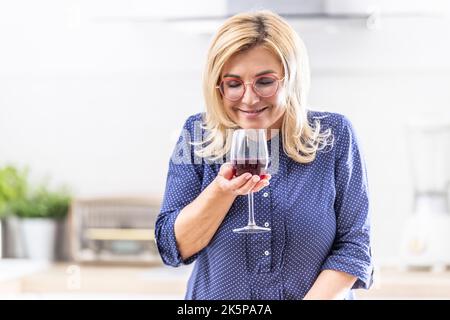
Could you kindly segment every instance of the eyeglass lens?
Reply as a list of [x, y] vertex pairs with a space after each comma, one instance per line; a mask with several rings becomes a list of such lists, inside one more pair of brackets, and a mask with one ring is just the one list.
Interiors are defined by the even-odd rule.
[[[230, 100], [237, 100], [241, 99], [245, 92], [245, 86], [242, 80], [235, 78], [231, 78], [229, 79], [224, 79], [221, 84], [220, 88], [222, 93], [224, 97]], [[258, 78], [254, 81], [252, 86], [255, 93], [262, 97], [269, 97], [274, 95], [278, 87], [278, 81], [276, 78], [268, 76], [264, 76]]]

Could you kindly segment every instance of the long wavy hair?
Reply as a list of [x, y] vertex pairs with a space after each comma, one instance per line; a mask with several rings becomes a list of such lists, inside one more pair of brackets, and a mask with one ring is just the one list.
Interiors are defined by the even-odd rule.
[[223, 66], [234, 54], [243, 52], [257, 46], [262, 46], [269, 50], [279, 58], [283, 66], [285, 78], [282, 85], [286, 93], [283, 103], [285, 110], [281, 130], [284, 152], [291, 158], [300, 163], [310, 163], [315, 159], [317, 151], [332, 143], [333, 137], [330, 129], [320, 133], [321, 126], [317, 119], [313, 125], [308, 123], [306, 103], [310, 84], [309, 62], [306, 49], [301, 39], [291, 26], [277, 14], [265, 10], [249, 13], [243, 13], [235, 15], [225, 21], [214, 37], [208, 51], [203, 77], [203, 91], [206, 107], [206, 113], [203, 127], [206, 133], [204, 140], [200, 142], [200, 147], [195, 151], [198, 156], [212, 160], [220, 159], [230, 150], [231, 140], [227, 130], [239, 127], [227, 114], [224, 108], [222, 95], [216, 87], [219, 83]]

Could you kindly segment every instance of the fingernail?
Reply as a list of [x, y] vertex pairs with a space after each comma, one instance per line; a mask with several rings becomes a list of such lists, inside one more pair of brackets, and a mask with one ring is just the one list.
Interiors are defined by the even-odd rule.
[[260, 179], [260, 177], [259, 176], [255, 176], [253, 179], [254, 182], [258, 182]]
[[252, 176], [253, 175], [249, 173], [248, 172], [245, 176], [246, 179], [250, 179]]

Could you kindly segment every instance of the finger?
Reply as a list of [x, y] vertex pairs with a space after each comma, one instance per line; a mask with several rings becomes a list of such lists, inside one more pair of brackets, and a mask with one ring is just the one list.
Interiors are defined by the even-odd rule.
[[263, 174], [261, 175], [260, 176], [261, 180], [267, 180], [265, 179], [270, 180], [272, 176], [269, 174]]
[[256, 175], [254, 175], [246, 184], [237, 190], [235, 191], [240, 194], [245, 194], [249, 193], [260, 180], [260, 177]]
[[236, 190], [240, 188], [246, 184], [252, 178], [252, 174], [250, 173], [245, 173], [231, 180], [230, 183], [229, 187], [233, 190]]
[[257, 192], [263, 188], [269, 185], [270, 183], [271, 176], [270, 174], [266, 174], [263, 179], [261, 179], [253, 189], [252, 191], [255, 192]]
[[231, 163], [224, 163], [220, 168], [218, 175], [222, 176], [223, 177], [228, 180], [230, 180], [233, 178], [234, 174], [234, 169]]
[[252, 190], [252, 192], [257, 192], [266, 187], [271, 183], [268, 180], [264, 179], [260, 181], [259, 181]]

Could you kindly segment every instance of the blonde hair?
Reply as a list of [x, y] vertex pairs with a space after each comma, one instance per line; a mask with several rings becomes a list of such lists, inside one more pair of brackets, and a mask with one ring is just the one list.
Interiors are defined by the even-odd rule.
[[226, 20], [213, 39], [209, 49], [203, 76], [203, 92], [206, 105], [206, 114], [203, 128], [207, 130], [207, 135], [201, 143], [202, 147], [195, 151], [198, 156], [215, 160], [221, 158], [230, 150], [231, 142], [226, 130], [239, 127], [225, 112], [220, 92], [216, 87], [219, 83], [223, 66], [234, 54], [248, 50], [257, 46], [262, 46], [278, 56], [283, 66], [285, 79], [283, 85], [287, 93], [284, 102], [285, 110], [281, 130], [284, 152], [291, 158], [300, 163], [310, 163], [315, 159], [317, 151], [328, 146], [332, 131], [320, 132], [320, 122], [316, 121], [314, 128], [308, 123], [306, 105], [306, 101], [310, 83], [309, 65], [306, 49], [301, 39], [289, 24], [276, 14], [269, 11], [259, 11], [252, 13], [246, 13], [238, 14]]

